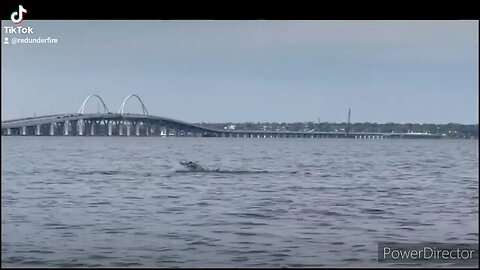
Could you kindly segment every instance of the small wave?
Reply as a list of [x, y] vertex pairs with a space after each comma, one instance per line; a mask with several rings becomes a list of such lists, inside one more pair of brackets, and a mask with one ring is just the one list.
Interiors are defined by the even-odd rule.
[[49, 263], [49, 261], [43, 260], [42, 261], [38, 260], [27, 260], [29, 261], [25, 261], [19, 262], [23, 265], [45, 265]]
[[225, 213], [225, 215], [232, 216], [240, 217], [245, 218], [259, 218], [268, 219], [273, 217], [269, 215], [268, 215], [253, 213]]
[[93, 202], [87, 203], [90, 205], [109, 205], [112, 203], [108, 201], [100, 201], [98, 202]]
[[258, 171], [238, 170], [222, 170], [218, 169], [210, 170], [206, 169], [208, 170], [195, 171], [187, 170], [176, 170], [175, 173], [199, 173], [197, 172], [206, 173], [210, 173], [229, 174], [255, 174], [270, 173], [274, 173], [276, 172], [266, 171]]
[[[279, 171], [257, 170], [224, 170], [216, 168], [217, 169], [210, 169], [200, 165], [198, 162], [188, 161], [179, 161], [180, 165], [184, 166], [185, 169], [174, 170], [174, 173], [207, 173], [230, 174], [258, 174], [281, 173], [286, 173], [295, 174], [299, 171]], [[305, 174], [310, 174], [310, 172], [305, 172]]]
[[87, 171], [85, 172], [80, 172], [77, 174], [84, 175], [91, 175], [95, 174], [108, 175], [115, 175], [124, 173], [125, 172], [117, 171]]
[[252, 232], [234, 232], [235, 235], [244, 236], [253, 236], [257, 235], [256, 233]]
[[141, 263], [133, 262], [127, 262], [117, 261], [119, 262], [115, 262], [111, 263], [115, 266], [122, 267], [141, 266], [143, 265]]
[[366, 208], [361, 210], [362, 213], [373, 214], [383, 214], [388, 213], [385, 210], [376, 208]]
[[44, 250], [21, 250], [17, 252], [20, 253], [33, 253], [46, 254], [50, 254], [55, 253], [54, 251]]

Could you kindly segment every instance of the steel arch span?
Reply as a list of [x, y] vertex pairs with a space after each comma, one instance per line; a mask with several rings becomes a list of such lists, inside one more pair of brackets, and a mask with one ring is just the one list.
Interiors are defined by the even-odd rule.
[[95, 94], [91, 94], [85, 99], [78, 112], [79, 114], [83, 114], [83, 112], [85, 108], [85, 106], [89, 100], [93, 97], [95, 97], [100, 100], [104, 108], [105, 113], [109, 114], [109, 111], [105, 103], [99, 95]]
[[124, 114], [124, 110], [126, 103], [130, 98], [135, 97], [136, 97], [141, 104], [143, 112], [143, 114], [148, 116], [149, 114], [144, 104], [139, 96], [135, 94], [130, 94], [130, 95], [126, 97], [126, 98], [120, 107], [118, 111], [118, 114], [119, 112], [122, 116]]

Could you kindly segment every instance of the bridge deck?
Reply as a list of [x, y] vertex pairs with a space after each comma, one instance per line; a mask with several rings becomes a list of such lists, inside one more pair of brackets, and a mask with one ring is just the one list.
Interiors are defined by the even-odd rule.
[[[276, 135], [309, 136], [346, 137], [358, 137], [367, 136], [380, 137], [435, 138], [439, 138], [442, 136], [430, 134], [406, 133], [353, 132], [347, 134], [340, 132], [324, 132], [314, 131], [310, 132], [272, 131], [246, 130], [219, 130], [164, 117], [138, 114], [102, 113], [85, 114], [75, 113], [63, 114], [50, 115], [9, 120], [3, 121], [1, 125], [2, 130], [2, 134], [8, 134], [8, 130], [16, 129], [37, 128], [46, 125], [72, 123], [82, 123], [89, 122], [102, 123], [107, 126], [110, 123], [135, 123], [160, 125], [190, 132], [208, 133], [215, 136], [241, 136], [239, 135], [272, 136]], [[42, 135], [42, 130], [40, 129], [39, 134], [33, 135]], [[20, 135], [30, 135], [28, 134], [17, 134]]]

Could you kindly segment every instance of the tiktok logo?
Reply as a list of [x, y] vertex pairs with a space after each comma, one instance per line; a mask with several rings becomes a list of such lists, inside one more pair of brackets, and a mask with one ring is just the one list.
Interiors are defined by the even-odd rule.
[[16, 24], [20, 24], [23, 20], [23, 13], [27, 13], [27, 10], [22, 7], [24, 6], [20, 5], [19, 6], [19, 10], [17, 13], [16, 11], [11, 14], [11, 21], [15, 23]]

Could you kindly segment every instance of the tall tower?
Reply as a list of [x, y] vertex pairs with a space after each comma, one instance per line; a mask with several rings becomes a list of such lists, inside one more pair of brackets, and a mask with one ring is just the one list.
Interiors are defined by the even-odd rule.
[[345, 129], [346, 134], [348, 135], [350, 131], [350, 127], [351, 123], [350, 124], [351, 113], [351, 109], [349, 108], [348, 112], [348, 116], [347, 127]]

